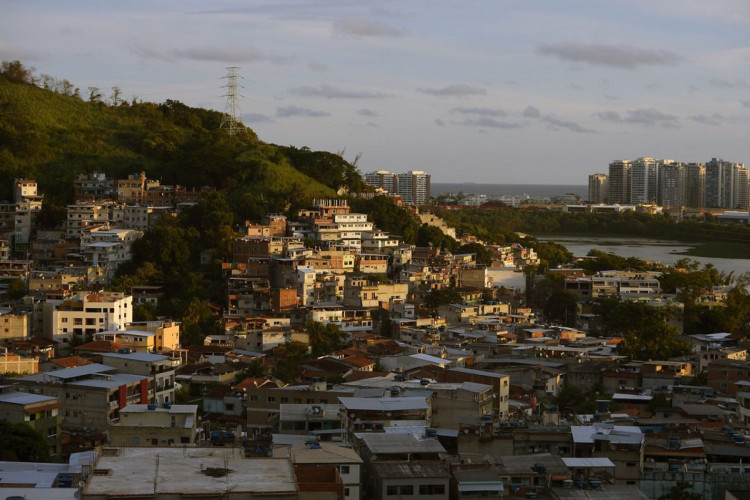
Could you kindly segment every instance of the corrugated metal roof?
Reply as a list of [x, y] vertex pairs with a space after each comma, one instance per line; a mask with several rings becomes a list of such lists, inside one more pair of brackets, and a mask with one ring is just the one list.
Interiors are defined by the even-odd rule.
[[9, 393], [0, 394], [0, 402], [21, 405], [43, 402], [56, 402], [58, 398], [22, 392], [13, 392]]
[[383, 479], [408, 478], [439, 478], [448, 480], [451, 476], [447, 468], [441, 464], [421, 463], [415, 463], [380, 463], [373, 466], [377, 476]]
[[438, 440], [433, 438], [419, 439], [412, 434], [369, 433], [362, 433], [357, 435], [373, 454], [395, 454], [418, 453], [445, 453], [446, 450]]
[[104, 365], [102, 364], [95, 363], [86, 365], [49, 372], [41, 373], [21, 378], [21, 380], [38, 381], [36, 382], [46, 381], [51, 377], [59, 379], [71, 379], [79, 377], [91, 375], [99, 373], [111, 372], [116, 371], [114, 367]]
[[615, 467], [615, 464], [608, 458], [603, 457], [601, 458], [577, 458], [563, 457], [562, 459], [566, 466], [570, 468], [586, 468]]
[[428, 409], [427, 400], [423, 397], [401, 397], [379, 398], [338, 397], [339, 401], [345, 406], [347, 410], [362, 410], [385, 411], [403, 410], [424, 409]]

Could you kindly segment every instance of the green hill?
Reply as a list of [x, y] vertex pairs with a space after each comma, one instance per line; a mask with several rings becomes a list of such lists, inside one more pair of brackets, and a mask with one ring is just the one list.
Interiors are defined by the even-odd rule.
[[333, 196], [341, 187], [355, 192], [366, 188], [355, 166], [336, 154], [311, 151], [307, 148], [282, 147], [261, 142], [252, 130], [231, 137], [219, 128], [223, 115], [216, 111], [189, 107], [177, 101], [169, 100], [163, 103], [133, 102], [104, 103], [99, 96], [84, 100], [67, 81], [40, 82], [18, 62], [4, 62], [0, 71], [0, 200], [12, 198], [12, 178], [23, 177], [36, 179], [48, 202], [59, 204], [71, 203], [73, 196], [72, 181], [77, 174], [98, 171], [118, 179], [141, 171], [165, 184], [178, 184], [190, 187], [211, 186], [225, 191], [239, 217], [254, 217], [267, 210], [280, 211], [297, 204], [302, 204], [317, 196]]

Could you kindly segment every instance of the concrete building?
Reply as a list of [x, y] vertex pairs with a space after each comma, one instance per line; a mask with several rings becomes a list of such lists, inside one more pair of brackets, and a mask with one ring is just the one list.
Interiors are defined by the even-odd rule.
[[494, 412], [497, 419], [505, 419], [508, 415], [508, 409], [510, 382], [510, 377], [504, 374], [490, 371], [457, 367], [459, 368], [447, 368], [443, 373], [443, 382], [472, 382], [482, 384], [491, 385], [494, 398]]
[[681, 163], [672, 162], [659, 164], [659, 176], [658, 203], [665, 207], [678, 207], [687, 206], [687, 194], [688, 190], [687, 177], [688, 172], [686, 167]]
[[[360, 500], [362, 496], [361, 470], [363, 461], [355, 451], [350, 448], [326, 442], [317, 442], [313, 444], [299, 443], [292, 445], [289, 449], [292, 461], [296, 465], [321, 466], [335, 466], [344, 485], [344, 500]], [[274, 456], [281, 453], [281, 449], [274, 449]], [[282, 450], [286, 453], [286, 447]]]
[[639, 157], [631, 163], [630, 176], [630, 203], [635, 204], [640, 204], [655, 203], [657, 199], [658, 175], [658, 165], [657, 161], [649, 157]]
[[132, 297], [120, 292], [80, 292], [66, 300], [49, 300], [42, 304], [43, 337], [60, 342], [68, 343], [76, 336], [92, 336], [97, 333], [109, 330], [119, 330], [132, 321]]
[[107, 268], [109, 278], [113, 277], [118, 267], [122, 264], [132, 260], [132, 244], [144, 235], [142, 231], [130, 229], [105, 229], [101, 227], [85, 232], [81, 238], [81, 252], [84, 257], [85, 264], [89, 266]]
[[378, 170], [378, 171], [365, 174], [365, 181], [367, 184], [376, 188], [380, 188], [391, 194], [398, 194], [398, 181], [399, 177], [398, 175], [386, 170]]
[[631, 188], [631, 163], [627, 160], [612, 161], [609, 165], [609, 204], [629, 204], [631, 199], [630, 186]]
[[198, 405], [179, 405], [166, 403], [161, 405], [153, 404], [131, 404], [120, 410], [120, 421], [110, 426], [110, 438], [109, 443], [113, 446], [156, 446], [195, 445], [199, 442], [198, 411]]
[[706, 178], [706, 168], [705, 164], [699, 163], [688, 163], [685, 165], [686, 173], [686, 206], [701, 208], [706, 206], [706, 188], [705, 184]]
[[96, 472], [90, 476], [81, 493], [81, 500], [107, 500], [118, 497], [137, 496], [159, 499], [173, 499], [187, 497], [238, 499], [299, 499], [299, 494], [293, 468], [290, 459], [259, 458], [247, 459], [241, 454], [223, 453], [214, 448], [191, 448], [187, 453], [180, 447], [132, 447], [128, 448], [104, 448], [93, 467]]
[[0, 340], [13, 339], [23, 339], [29, 337], [31, 325], [28, 314], [15, 312], [11, 310], [3, 309], [5, 310], [0, 310]]
[[156, 320], [152, 321], [132, 322], [125, 325], [125, 329], [129, 332], [149, 332], [154, 334], [154, 345], [153, 352], [170, 352], [179, 349], [180, 345], [180, 324], [170, 320]]
[[593, 174], [588, 177], [588, 195], [587, 202], [596, 204], [603, 203], [607, 203], [609, 198], [609, 180], [607, 174], [601, 173]]
[[119, 411], [129, 404], [138, 403], [152, 403], [148, 398], [148, 377], [117, 373], [115, 368], [96, 363], [87, 365], [18, 378], [17, 383], [22, 390], [35, 394], [56, 397], [61, 404], [64, 418], [63, 429], [87, 432], [92, 431], [103, 432], [119, 420]]
[[397, 193], [402, 199], [406, 203], [414, 205], [423, 205], [429, 202], [431, 194], [430, 180], [431, 176], [423, 171], [415, 170], [398, 175], [398, 180]]
[[280, 404], [279, 409], [279, 431], [283, 434], [294, 434], [311, 435], [319, 432], [328, 433], [343, 432], [342, 424], [343, 416], [340, 411], [342, 407], [338, 404]]
[[462, 382], [460, 383], [435, 383], [425, 386], [434, 393], [431, 399], [432, 413], [432, 427], [458, 430], [462, 428], [478, 426], [494, 420], [494, 397], [492, 386], [470, 382]]
[[329, 388], [324, 380], [317, 379], [310, 384], [281, 387], [275, 383], [268, 382], [256, 387], [246, 387], [247, 427], [254, 430], [271, 429], [278, 428], [279, 422], [281, 404], [295, 404], [318, 405], [338, 404], [339, 395], [351, 396], [356, 391], [352, 388]]
[[363, 397], [338, 397], [339, 401], [345, 409], [345, 418], [344, 425], [349, 439], [355, 433], [371, 431], [383, 431], [384, 427], [411, 426], [429, 427], [431, 423], [431, 410], [430, 397], [420, 396], [411, 397], [387, 397], [383, 398]]
[[61, 406], [56, 397], [46, 396], [24, 392], [13, 391], [11, 386], [0, 386], [0, 420], [5, 420], [12, 423], [23, 423], [40, 433], [45, 439], [49, 447], [50, 457], [55, 457], [60, 454], [62, 447], [62, 433], [61, 428], [62, 416], [60, 412]]
[[418, 500], [448, 500], [450, 496], [450, 488], [451, 474], [445, 465], [437, 463], [422, 463], [409, 462], [405, 463], [374, 463], [372, 472], [374, 479], [373, 499], [382, 500], [401, 498], [408, 498]]
[[615, 484], [639, 484], [644, 466], [644, 458], [645, 440], [640, 428], [636, 426], [615, 426], [607, 424], [595, 424], [588, 426], [571, 426], [570, 429], [573, 437], [574, 457], [580, 458], [604, 457], [609, 459], [615, 464], [614, 478]]
[[133, 352], [135, 353], [103, 353], [102, 358], [104, 364], [115, 367], [120, 373], [126, 373], [148, 377], [149, 381], [148, 388], [148, 400], [158, 404], [175, 402], [175, 370], [181, 362], [163, 355]]
[[391, 300], [406, 300], [408, 297], [409, 285], [406, 283], [377, 283], [371, 282], [365, 277], [353, 275], [347, 275], [344, 287], [344, 297], [343, 302], [345, 306], [372, 308], [382, 307], [388, 309]]

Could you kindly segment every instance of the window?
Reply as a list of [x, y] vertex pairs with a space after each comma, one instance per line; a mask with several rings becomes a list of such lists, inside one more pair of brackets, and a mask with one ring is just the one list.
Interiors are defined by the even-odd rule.
[[350, 495], [350, 489], [348, 488], [344, 488], [344, 496], [347, 497]]
[[420, 495], [445, 495], [445, 485], [420, 485], [419, 490]]
[[393, 496], [398, 494], [398, 487], [396, 486], [387, 486], [386, 493], [389, 496]]
[[404, 486], [400, 486], [399, 491], [400, 495], [413, 495], [414, 493], [413, 494], [414, 489], [412, 485], [402, 485]]
[[288, 403], [288, 399], [290, 398], [287, 397], [281, 397], [280, 399], [280, 403]]
[[267, 402], [272, 403], [276, 401], [276, 400], [275, 396], [268, 396], [267, 398]]
[[257, 402], [258, 400], [258, 396], [256, 395], [250, 395], [249, 400], [252, 402]]
[[343, 464], [340, 468], [340, 473], [343, 474], [349, 474], [350, 470], [350, 466], [344, 465]]

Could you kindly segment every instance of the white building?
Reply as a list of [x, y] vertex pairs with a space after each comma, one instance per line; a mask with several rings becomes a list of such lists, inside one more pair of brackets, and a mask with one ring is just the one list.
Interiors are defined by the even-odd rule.
[[124, 329], [125, 325], [132, 321], [132, 297], [119, 292], [79, 292], [70, 299], [62, 301], [58, 300], [44, 302], [42, 306], [43, 337], [60, 342], [70, 342], [74, 335], [92, 335], [107, 330], [117, 330]]

